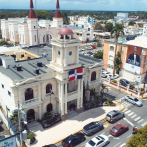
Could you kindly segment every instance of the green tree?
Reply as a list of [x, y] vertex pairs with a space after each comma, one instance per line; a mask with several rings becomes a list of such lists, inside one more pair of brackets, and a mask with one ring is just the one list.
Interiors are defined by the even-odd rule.
[[103, 59], [103, 52], [99, 51], [100, 52], [94, 53], [93, 57], [99, 59]]
[[113, 77], [115, 73], [115, 63], [116, 55], [117, 47], [118, 39], [120, 35], [124, 35], [124, 30], [123, 32], [124, 27], [123, 24], [115, 23], [115, 25], [112, 30], [111, 33], [111, 37], [114, 33], [115, 37], [115, 45], [116, 43], [115, 50], [114, 63], [113, 73]]
[[103, 84], [101, 84], [101, 89], [100, 94], [101, 92], [101, 97], [103, 97], [104, 92], [106, 89], [108, 93], [108, 88]]
[[63, 23], [67, 25], [69, 24], [69, 20], [68, 16], [66, 12], [61, 12], [61, 14], [63, 18]]
[[5, 45], [9, 45], [9, 43], [7, 41], [3, 40], [1, 41], [0, 42], [0, 46]]
[[137, 24], [133, 21], [130, 21], [129, 24], [130, 26], [134, 26], [132, 25]]
[[131, 138], [130, 139], [126, 144], [128, 147], [145, 147], [145, 146], [147, 143], [147, 125], [143, 128], [137, 129], [137, 134], [135, 135]]
[[113, 28], [113, 24], [111, 23], [106, 23], [105, 26], [105, 30], [109, 32], [111, 32]]
[[121, 54], [118, 50], [116, 57], [115, 64], [116, 73], [119, 74], [119, 73], [121, 66], [122, 62], [121, 61]]
[[100, 23], [96, 23], [94, 29], [95, 30], [103, 30], [104, 29], [102, 25]]
[[95, 101], [97, 101], [99, 97], [99, 93], [95, 91], [95, 90], [94, 86], [91, 90], [90, 88], [90, 93], [94, 98]]

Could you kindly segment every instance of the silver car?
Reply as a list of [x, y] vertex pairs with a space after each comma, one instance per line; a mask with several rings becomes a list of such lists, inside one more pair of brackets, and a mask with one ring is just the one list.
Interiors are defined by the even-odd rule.
[[129, 102], [137, 106], [143, 106], [142, 100], [141, 102], [139, 99], [138, 99], [132, 96], [128, 95], [126, 96], [125, 97], [125, 101]]
[[115, 110], [108, 112], [106, 116], [106, 120], [110, 122], [115, 122], [120, 119], [124, 117], [124, 112], [116, 110]]
[[98, 121], [94, 122], [92, 122], [88, 124], [83, 127], [83, 133], [88, 136], [89, 135], [91, 135], [101, 130], [102, 128], [103, 130], [103, 123]]

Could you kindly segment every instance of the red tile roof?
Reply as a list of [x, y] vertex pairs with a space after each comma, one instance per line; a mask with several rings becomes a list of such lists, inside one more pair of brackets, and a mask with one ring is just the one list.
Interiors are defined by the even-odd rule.
[[61, 28], [58, 33], [58, 34], [63, 35], [70, 35], [74, 34], [72, 30], [66, 27], [62, 28]]
[[62, 18], [62, 16], [60, 12], [60, 11], [57, 10], [54, 15], [55, 18]]
[[59, 0], [57, 0], [56, 7], [56, 9], [59, 9], [60, 8], [59, 4]]
[[30, 8], [34, 8], [33, 3], [33, 2], [34, 1], [30, 0]]

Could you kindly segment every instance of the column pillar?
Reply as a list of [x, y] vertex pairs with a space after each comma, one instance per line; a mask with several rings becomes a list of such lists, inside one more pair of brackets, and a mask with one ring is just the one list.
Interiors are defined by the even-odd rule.
[[77, 53], [76, 62], [78, 65], [79, 61], [79, 45], [77, 48]]
[[61, 101], [60, 90], [61, 92], [60, 87], [60, 83], [58, 83], [58, 96], [59, 102], [58, 100], [59, 104], [58, 112], [61, 113]]
[[89, 86], [91, 82], [91, 71], [89, 71]]
[[41, 88], [39, 83], [38, 87], [38, 91], [39, 101], [41, 101], [41, 92], [40, 88]]
[[67, 114], [67, 83], [65, 83], [65, 114]]
[[54, 44], [52, 47], [52, 62], [54, 62]]
[[78, 94], [77, 105], [77, 109], [81, 108], [80, 107], [80, 79], [78, 79]]
[[63, 50], [62, 48], [61, 55], [61, 66], [63, 66]]
[[40, 104], [39, 109], [39, 119], [41, 120], [42, 117], [41, 116], [42, 112], [41, 109], [42, 111], [41, 106]]
[[83, 107], [83, 77], [81, 80], [81, 102], [80, 107]]
[[64, 109], [65, 111], [64, 106], [64, 94], [63, 96], [64, 92], [64, 84], [61, 84], [61, 116], [65, 115], [64, 114]]
[[64, 51], [65, 58], [64, 62], [64, 66], [67, 66], [67, 48], [65, 46]]
[[22, 100], [21, 93], [21, 89], [19, 89], [19, 102], [22, 106]]

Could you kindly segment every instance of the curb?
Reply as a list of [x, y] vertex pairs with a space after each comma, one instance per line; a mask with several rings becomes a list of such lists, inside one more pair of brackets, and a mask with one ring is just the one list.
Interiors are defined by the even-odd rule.
[[[124, 107], [118, 111], [122, 111], [126, 108], [125, 107], [124, 105], [119, 103], [120, 102], [115, 101], [117, 105], [122, 105]], [[59, 143], [60, 142], [66, 138], [68, 137], [68, 136], [54, 143], [55, 144]], [[78, 131], [73, 133], [74, 134], [75, 134], [82, 131], [84, 129], [82, 129]], [[105, 119], [105, 117], [99, 120], [97, 121], [101, 121]]]
[[[127, 95], [131, 95], [130, 93], [129, 93], [125, 91], [123, 91], [118, 88], [114, 87], [113, 86], [103, 82], [103, 84], [104, 84], [115, 89], [119, 90], [124, 93], [129, 94]], [[145, 98], [137, 96], [133, 94], [132, 93], [132, 97], [133, 96], [139, 99], [146, 99], [147, 97], [143, 97]]]

